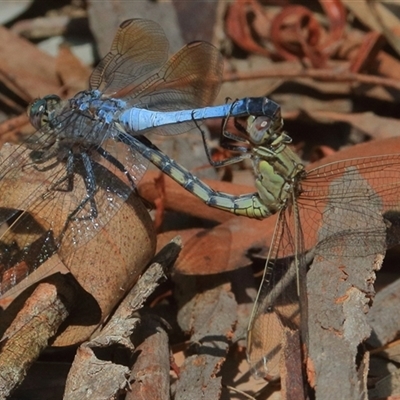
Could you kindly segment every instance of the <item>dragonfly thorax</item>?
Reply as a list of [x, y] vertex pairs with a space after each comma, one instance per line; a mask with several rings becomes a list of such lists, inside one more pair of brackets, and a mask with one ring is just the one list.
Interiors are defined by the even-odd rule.
[[[287, 145], [292, 140], [284, 131], [278, 134], [274, 133], [269, 136], [272, 141], [266, 141], [268, 145], [255, 146], [252, 150], [252, 155], [254, 170], [256, 178], [256, 185], [260, 198], [271, 213], [275, 213], [288, 205], [293, 193], [297, 186], [301, 176], [304, 172], [304, 166], [301, 160]], [[268, 139], [266, 134], [263, 136]]]
[[98, 90], [88, 90], [86, 91], [82, 91], [69, 100], [71, 108], [96, 121], [107, 124], [111, 124], [116, 118], [126, 107], [126, 103], [122, 100], [105, 96]]
[[41, 99], [37, 99], [28, 107], [28, 114], [32, 124], [41, 133], [32, 137], [38, 143], [31, 143], [33, 148], [43, 147], [50, 148], [54, 143], [53, 152], [56, 148], [80, 147], [84, 152], [86, 148], [100, 145], [107, 139], [111, 138], [117, 128], [113, 129], [114, 121], [115, 116], [120, 114], [126, 105], [124, 101], [103, 96], [101, 92], [97, 90], [86, 90], [78, 93], [71, 99], [67, 101], [62, 101], [57, 95], [50, 95], [46, 96]]

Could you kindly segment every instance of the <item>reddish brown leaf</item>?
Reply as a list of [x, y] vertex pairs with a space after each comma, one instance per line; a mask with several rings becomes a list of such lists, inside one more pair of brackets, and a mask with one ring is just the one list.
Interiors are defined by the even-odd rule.
[[326, 66], [327, 59], [327, 55], [323, 53], [321, 46], [321, 37], [323, 33], [322, 29], [312, 12], [302, 6], [287, 6], [273, 19], [271, 27], [271, 39], [277, 52], [280, 57], [288, 61], [307, 58], [313, 67], [320, 68]]
[[317, 146], [316, 148], [315, 146], [309, 156], [310, 162], [314, 163], [326, 157], [330, 156], [335, 153], [335, 150], [328, 146]]
[[328, 37], [324, 45], [325, 50], [331, 55], [337, 46], [339, 41], [343, 39], [344, 30], [346, 25], [346, 10], [341, 0], [319, 0], [319, 2], [323, 8], [327, 17], [329, 21], [329, 28]]
[[220, 226], [210, 230], [202, 230], [193, 236], [185, 245], [176, 265], [176, 268], [179, 272], [187, 274], [210, 274], [222, 272], [229, 270], [229, 264], [230, 250], [227, 244], [231, 243], [231, 236], [230, 231]]
[[91, 71], [85, 66], [82, 63], [71, 51], [67, 45], [61, 45], [56, 60], [56, 71], [65, 89], [64, 92], [65, 97], [69, 98], [81, 91], [87, 89], [89, 76]]
[[[206, 206], [204, 203], [176, 184], [171, 178], [164, 176], [163, 181], [164, 192], [162, 201], [166, 209], [174, 209], [181, 212], [200, 217], [221, 222], [232, 218], [232, 215], [223, 211]], [[160, 173], [156, 171], [148, 171], [140, 183], [138, 188], [140, 195], [151, 203], [155, 202], [156, 199], [160, 197], [160, 193], [157, 182]], [[246, 186], [239, 186], [230, 184], [225, 182], [211, 181], [205, 179], [204, 183], [210, 183], [216, 191], [236, 194], [248, 192], [252, 192], [252, 189]]]
[[[105, 227], [98, 232], [89, 242], [76, 248], [67, 233], [63, 238], [62, 245], [57, 251], [63, 262], [55, 255], [42, 264], [17, 287], [13, 288], [13, 292], [5, 293], [9, 297], [14, 297], [38, 280], [58, 271], [70, 271], [79, 283], [97, 302], [98, 310], [93, 310], [90, 298], [88, 304], [81, 302], [81, 311], [88, 314], [79, 314], [79, 321], [85, 316], [93, 323], [83, 325], [78, 321], [75, 327], [73, 320], [63, 334], [57, 338], [56, 344], [61, 345], [75, 343], [85, 339], [111, 310], [142, 272], [155, 250], [155, 237], [152, 224], [147, 211], [140, 199], [133, 195], [120, 208]], [[43, 232], [49, 230], [57, 237], [64, 228], [69, 212], [65, 205], [74, 198], [69, 196], [81, 196], [77, 187], [64, 198], [64, 202], [44, 201], [37, 192], [51, 184], [51, 179], [57, 168], [66, 168], [61, 164], [45, 172], [34, 168], [21, 168], [13, 181], [8, 182], [10, 189], [1, 194], [0, 203], [1, 207], [14, 209], [21, 204], [21, 200], [36, 194], [30, 203], [26, 203], [29, 207], [26, 214], [39, 230], [15, 232], [10, 229], [2, 236], [2, 240], [11, 240], [23, 247], [25, 243], [33, 243], [43, 236]], [[17, 146], [8, 146], [2, 150], [2, 156], [6, 157], [6, 151], [11, 151]], [[100, 189], [98, 200], [101, 204], [102, 196], [106, 196], [104, 189]], [[14, 280], [3, 281], [5, 287]], [[47, 217], [53, 215], [51, 223]]]
[[361, 72], [366, 69], [372, 64], [374, 68], [376, 63], [375, 61], [378, 54], [385, 43], [382, 35], [377, 32], [369, 32], [364, 36], [363, 41], [357, 52], [351, 62], [349, 69], [352, 72]]
[[50, 56], [42, 52], [34, 45], [12, 33], [4, 27], [0, 27], [0, 52], [2, 55], [0, 62], [0, 69], [4, 84], [27, 101], [30, 101], [39, 96], [45, 95], [49, 93], [57, 93], [59, 86], [55, 71], [55, 60]]
[[264, 11], [256, 0], [237, 0], [230, 5], [227, 12], [225, 24], [226, 33], [238, 46], [247, 51], [262, 55], [269, 56], [270, 54], [267, 49], [256, 42], [251, 32], [251, 28], [248, 21], [248, 14], [256, 15], [259, 19], [262, 18], [264, 24], [268, 24], [268, 20]]

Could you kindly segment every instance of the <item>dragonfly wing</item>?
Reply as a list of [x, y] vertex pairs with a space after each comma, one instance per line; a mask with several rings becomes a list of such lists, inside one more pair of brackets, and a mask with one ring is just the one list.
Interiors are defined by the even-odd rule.
[[[73, 207], [69, 206], [65, 207], [68, 213], [67, 218], [63, 215], [62, 220], [66, 221], [63, 226], [63, 230], [59, 236], [62, 246], [59, 252], [60, 256], [63, 258], [90, 240], [103, 229], [128, 198], [133, 189], [132, 187], [118, 167], [100, 157], [93, 156], [91, 161], [92, 167], [92, 172], [96, 185], [95, 192], [91, 201], [82, 204], [82, 199], [88, 196], [88, 191], [84, 181], [88, 179], [87, 172], [84, 166], [80, 163], [76, 166], [74, 189], [68, 198], [64, 195], [63, 200], [67, 202], [73, 197]], [[70, 217], [72, 211], [74, 217]]]
[[[223, 69], [223, 60], [219, 51], [212, 45], [206, 42], [194, 42], [185, 46], [173, 56], [169, 60], [159, 71], [144, 82], [131, 93], [124, 96], [126, 101], [136, 107], [160, 111], [176, 111], [197, 108], [212, 104], [220, 88]], [[186, 132], [197, 127], [195, 123], [189, 122], [165, 126], [157, 130], [157, 133], [173, 135]]]
[[219, 91], [221, 85], [223, 69], [223, 59], [219, 50], [209, 43], [197, 41], [186, 45], [181, 50], [171, 57], [167, 63], [163, 66], [157, 74], [149, 78], [141, 87], [136, 105], [146, 107], [150, 109], [166, 111], [173, 110], [191, 109], [206, 106], [212, 103]]
[[53, 202], [54, 198], [53, 192], [48, 190], [52, 182], [60, 181], [64, 174], [62, 170], [56, 167], [41, 174], [33, 167], [33, 163], [30, 157], [31, 151], [25, 147], [5, 144], [0, 154], [0, 189], [1, 193], [0, 214], [0, 223], [2, 230], [0, 237], [1, 252], [0, 269], [1, 276], [0, 295], [26, 277], [52, 254], [57, 246], [49, 233], [59, 222]]
[[[96, 161], [91, 161], [91, 173], [88, 177], [88, 172], [81, 161], [74, 163], [74, 173], [72, 179], [68, 179], [68, 174], [64, 162], [59, 162], [54, 158], [39, 164], [33, 163], [31, 159], [32, 151], [22, 146], [11, 146], [4, 145], [1, 153], [0, 170], [0, 190], [2, 194], [0, 206], [0, 225], [3, 224], [4, 231], [0, 237], [1, 252], [0, 269], [1, 278], [0, 295], [23, 279], [50, 257], [56, 250], [63, 258], [92, 239], [108, 222], [119, 209], [132, 191], [132, 187], [120, 178], [121, 172], [114, 166], [106, 168]], [[88, 181], [95, 183], [95, 190], [88, 201]]]
[[[110, 126], [92, 119], [89, 113], [85, 115], [72, 109], [68, 101], [51, 110], [51, 123], [45, 125], [48, 114], [38, 114], [37, 126], [43, 126], [28, 139], [28, 147], [4, 146], [0, 155], [0, 248], [0, 295], [35, 270], [55, 252], [64, 260], [100, 232], [121, 207], [146, 169], [147, 162], [144, 158], [128, 149], [116, 149], [123, 144], [116, 143], [110, 144], [103, 141], [111, 137]], [[122, 24], [113, 43], [111, 51], [94, 71], [90, 79], [90, 87], [102, 90], [109, 95], [134, 81], [142, 82], [165, 64], [169, 45], [161, 28], [153, 21], [131, 20]], [[127, 180], [127, 171], [132, 179]], [[86, 145], [93, 140], [93, 146]]]
[[[121, 179], [126, 181], [127, 172], [130, 176], [127, 182], [128, 184], [130, 180], [131, 185], [135, 188], [142, 178], [148, 167], [149, 161], [137, 151], [126, 145], [113, 139], [109, 139], [102, 144], [102, 148], [120, 162], [121, 166], [125, 171], [118, 170], [111, 162], [105, 162], [105, 160], [99, 159], [99, 162], [110, 170]], [[117, 137], [118, 133], [116, 131], [114, 136]], [[107, 180], [107, 175], [103, 177]]]
[[[325, 237], [335, 237], [356, 234], [362, 239], [362, 231], [369, 235], [374, 234], [365, 227], [374, 225], [373, 221], [380, 222], [384, 216], [388, 229], [388, 244], [393, 245], [400, 243], [400, 217], [400, 203], [398, 199], [398, 194], [400, 190], [400, 159], [398, 155], [386, 155], [364, 158], [352, 159], [328, 164], [308, 172], [307, 176], [301, 183], [301, 194], [298, 200], [300, 211], [300, 217], [303, 224], [305, 247], [309, 249], [316, 245], [318, 241], [317, 232], [324, 223]], [[329, 222], [321, 221], [324, 215], [333, 210], [337, 218], [330, 217]], [[352, 212], [352, 217], [339, 222], [340, 214]], [[370, 248], [370, 254], [361, 254], [366, 255], [374, 254], [376, 249]], [[354, 244], [354, 252], [359, 251], [358, 245]], [[338, 234], [337, 230], [337, 226], [341, 227]], [[366, 208], [365, 198], [368, 202]]]
[[161, 27], [155, 22], [150, 20], [136, 19], [131, 19], [122, 23], [116, 34], [109, 53], [104, 57], [94, 70], [90, 78], [90, 88], [99, 90], [110, 97], [124, 97], [124, 93], [129, 93], [156, 71], [158, 71], [167, 60], [169, 44], [167, 39]]
[[[380, 268], [387, 246], [399, 243], [398, 224], [399, 206], [398, 195], [400, 187], [400, 158], [395, 155], [386, 155], [366, 158], [352, 159], [325, 165], [311, 171], [301, 185], [302, 192], [299, 198], [303, 213], [303, 227], [305, 236], [311, 246], [311, 239], [316, 241], [314, 260], [307, 275], [308, 315], [307, 319], [309, 340], [305, 341], [309, 359], [315, 370], [316, 396], [330, 398], [328, 382], [323, 380], [329, 367], [329, 376], [359, 376], [359, 365], [354, 365], [354, 359], [363, 356], [359, 346], [371, 333], [367, 315], [374, 293], [375, 271]], [[340, 389], [340, 398], [347, 398], [357, 392], [358, 383]]]
[[299, 304], [297, 292], [297, 263], [288, 258], [281, 258], [285, 253], [290, 252], [294, 253], [296, 247], [294, 243], [295, 237], [294, 230], [296, 225], [287, 215], [288, 210], [282, 210], [279, 215], [267, 260], [262, 281], [255, 303], [248, 330], [247, 345], [247, 353], [253, 376], [274, 380], [280, 376], [280, 361], [282, 350], [283, 328], [298, 329], [300, 320]]
[[[248, 348], [248, 358], [256, 376], [272, 378], [279, 375], [279, 353], [281, 349], [280, 335], [284, 326], [295, 328], [299, 326], [298, 316], [294, 307], [288, 305], [296, 302], [297, 292], [292, 284], [296, 282], [295, 269], [286, 273], [288, 265], [284, 261], [278, 269], [274, 260], [286, 258], [298, 253], [300, 270], [305, 270], [304, 248], [310, 249], [314, 247], [319, 260], [324, 259], [333, 268], [335, 260], [341, 259], [340, 265], [351, 264], [351, 258], [381, 255], [385, 253], [385, 242], [391, 245], [400, 244], [400, 226], [398, 194], [400, 190], [400, 159], [396, 154], [358, 159], [352, 159], [328, 164], [308, 172], [307, 176], [299, 182], [298, 197], [299, 218], [289, 218], [290, 209], [281, 212], [268, 260], [271, 273], [268, 279], [264, 278], [262, 283], [249, 329]], [[302, 297], [302, 329], [308, 329], [304, 306], [308, 300]], [[305, 278], [300, 281], [302, 288], [299, 292], [304, 295]], [[298, 246], [293, 245], [296, 236], [294, 232], [298, 232]], [[276, 277], [277, 269], [283, 276], [283, 280]], [[361, 285], [356, 276], [353, 286]], [[371, 288], [367, 286], [360, 288], [367, 293]], [[350, 277], [343, 279], [349, 285]], [[364, 284], [370, 282], [365, 278]]]

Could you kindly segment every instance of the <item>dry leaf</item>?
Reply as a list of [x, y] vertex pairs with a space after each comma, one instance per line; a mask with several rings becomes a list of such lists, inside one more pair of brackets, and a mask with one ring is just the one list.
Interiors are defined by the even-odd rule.
[[55, 60], [50, 56], [40, 51], [36, 46], [12, 33], [4, 27], [0, 27], [0, 51], [2, 56], [0, 63], [0, 70], [4, 84], [17, 93], [28, 102], [36, 98], [51, 93], [56, 93], [59, 87], [58, 80], [55, 73]]
[[[123, 198], [116, 198], [106, 191], [106, 187], [100, 187], [94, 198], [99, 210], [98, 220], [77, 220], [80, 231], [68, 219], [70, 211], [69, 203], [85, 197], [85, 189], [78, 186], [78, 177], [76, 173], [74, 190], [69, 192], [46, 192], [56, 175], [65, 173], [65, 166], [61, 164], [47, 171], [41, 171], [31, 166], [17, 170], [12, 176], [13, 181], [7, 181], [8, 175], [1, 182], [11, 188], [2, 193], [0, 198], [1, 212], [11, 216], [15, 209], [24, 212], [2, 236], [3, 244], [17, 243], [20, 249], [31, 249], [29, 254], [24, 251], [24, 260], [28, 262], [24, 275], [20, 276], [14, 266], [8, 266], [7, 273], [2, 276], [2, 284], [3, 292], [14, 287], [17, 279], [22, 281], [20, 286], [12, 291], [14, 297], [37, 280], [55, 272], [68, 270], [97, 304], [98, 309], [85, 308], [94, 302], [88, 298], [86, 306], [82, 301], [81, 309], [89, 319], [82, 325], [82, 316], [77, 317], [76, 329], [71, 326], [57, 339], [56, 344], [74, 343], [84, 340], [112, 309], [141, 273], [154, 253], [155, 241], [152, 224], [146, 208], [138, 197], [132, 196], [125, 203]], [[117, 194], [126, 185], [105, 169], [101, 168], [95, 173], [106, 174], [97, 176], [99, 183], [107, 181], [114, 189]], [[60, 258], [53, 261], [50, 270], [46, 270], [46, 263], [29, 262], [38, 258], [35, 252], [51, 255], [56, 251]], [[1, 154], [9, 161], [13, 151], [21, 148], [14, 146], [5, 146]], [[93, 230], [92, 223], [98, 224], [98, 231]], [[57, 194], [55, 198], [49, 197], [49, 193]], [[110, 198], [115, 200], [110, 209]], [[47, 246], [53, 242], [53, 247]], [[11, 296], [9, 291], [6, 296]], [[29, 275], [35, 271], [35, 275]]]

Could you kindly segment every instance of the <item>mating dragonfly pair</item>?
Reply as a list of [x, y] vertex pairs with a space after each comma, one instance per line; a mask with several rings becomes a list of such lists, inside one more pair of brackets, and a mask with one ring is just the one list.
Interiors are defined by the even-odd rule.
[[[261, 219], [279, 212], [276, 234], [269, 255], [269, 261], [291, 254], [300, 254], [304, 251], [301, 234], [298, 208], [304, 210], [305, 221], [313, 228], [318, 229], [317, 217], [324, 213], [327, 196], [332, 198], [331, 206], [340, 211], [349, 206], [347, 200], [365, 196], [366, 192], [352, 192], [351, 188], [338, 185], [332, 187], [329, 183], [345, 174], [355, 183], [364, 179], [372, 179], [376, 184], [377, 196], [370, 196], [381, 212], [396, 208], [393, 192], [398, 186], [398, 160], [388, 156], [342, 162], [305, 172], [302, 162], [286, 145], [292, 140], [283, 132], [279, 106], [267, 98], [248, 98], [219, 106], [209, 106], [218, 93], [222, 78], [223, 62], [219, 50], [206, 42], [194, 42], [185, 46], [168, 60], [168, 42], [162, 29], [153, 21], [134, 19], [121, 24], [110, 51], [95, 69], [90, 78], [90, 90], [78, 93], [74, 98], [63, 102], [54, 94], [35, 101], [29, 108], [30, 119], [37, 131], [25, 144], [0, 161], [0, 193], [3, 198], [7, 195], [4, 182], [15, 180], [21, 169], [30, 164], [49, 172], [56, 164], [64, 163], [65, 167], [55, 173], [35, 191], [21, 200], [18, 209], [28, 213], [56, 199], [62, 205], [65, 227], [55, 239], [54, 252], [64, 247], [64, 255], [72, 252], [93, 238], [107, 223], [128, 197], [144, 173], [150, 161], [188, 190], [211, 206], [241, 215]], [[237, 136], [226, 132], [222, 132], [239, 144], [235, 148], [240, 154], [217, 165], [223, 165], [249, 158], [253, 161], [257, 192], [238, 196], [216, 192], [160, 151], [144, 135], [149, 132], [171, 135], [199, 128], [199, 122], [205, 119], [247, 117], [247, 125]], [[283, 325], [291, 317], [283, 312], [279, 299], [270, 300], [271, 287], [270, 270], [268, 262], [249, 327], [248, 344], [249, 361], [258, 376], [274, 375], [273, 366], [269, 365], [270, 355], [265, 353], [264, 342], [268, 333], [263, 318], [274, 310]], [[24, 277], [13, 273], [12, 264], [2, 261], [3, 280], [0, 295]], [[97, 173], [98, 160], [105, 161], [109, 169], [118, 176], [125, 175], [128, 185], [116, 186], [104, 175]], [[14, 209], [0, 209], [0, 223], [11, 220], [14, 229], [27, 223]], [[389, 169], [393, 171], [393, 163], [397, 164], [390, 185], [378, 185]], [[20, 256], [20, 260], [27, 256], [32, 243], [27, 242]], [[100, 187], [106, 190], [106, 198], [97, 196]], [[75, 191], [76, 195], [64, 200], [65, 193]], [[360, 211], [359, 218], [363, 220], [372, 217]], [[50, 227], [56, 215], [47, 215]]]

